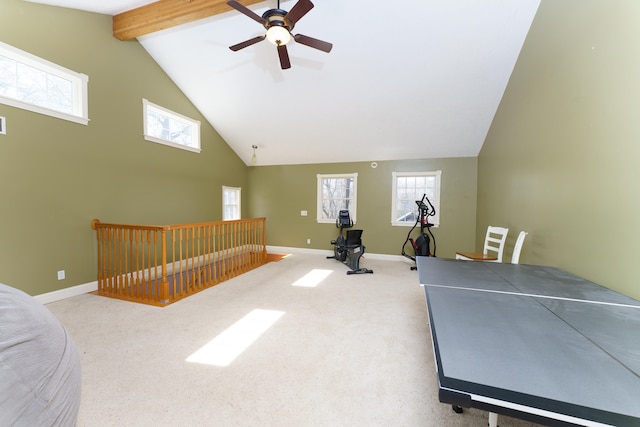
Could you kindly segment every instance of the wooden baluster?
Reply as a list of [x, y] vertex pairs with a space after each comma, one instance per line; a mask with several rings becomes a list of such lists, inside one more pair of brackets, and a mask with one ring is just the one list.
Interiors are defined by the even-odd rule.
[[[98, 255], [98, 290], [100, 294], [159, 305], [164, 305], [248, 271], [266, 262], [266, 218], [253, 218], [242, 220], [209, 222], [165, 227], [101, 224], [96, 220], [91, 224], [97, 233]], [[174, 278], [171, 289], [169, 288], [167, 258], [169, 254]], [[168, 237], [166, 230], [172, 230]]]
[[251, 258], [250, 243], [248, 237], [249, 237], [249, 233], [248, 229], [251, 224], [245, 220], [241, 225], [242, 230], [241, 234], [242, 238], [242, 243], [243, 269], [244, 272], [251, 270]]
[[113, 235], [114, 231], [112, 227], [105, 228], [105, 255], [106, 259], [105, 272], [105, 276], [106, 280], [105, 285], [105, 290], [106, 294], [110, 294], [112, 290], [113, 284], [113, 277], [114, 273], [113, 268], [114, 264], [113, 255]]
[[234, 243], [235, 239], [235, 223], [230, 221], [227, 225], [228, 230], [227, 237], [227, 254], [229, 265], [229, 278], [232, 278], [236, 276], [236, 268], [235, 247]]
[[98, 251], [98, 288], [99, 294], [104, 292], [104, 276], [105, 260], [103, 259], [104, 255], [103, 244], [104, 246], [104, 229], [100, 227], [96, 223], [97, 229]]
[[126, 262], [126, 229], [121, 228], [119, 238], [120, 238], [119, 245], [120, 271], [119, 278], [121, 291], [121, 295], [128, 297], [127, 279]]
[[218, 230], [219, 231], [218, 236], [219, 245], [217, 255], [218, 253], [219, 271], [219, 281], [225, 281], [226, 267], [224, 257], [225, 243], [224, 245], [225, 237], [225, 231], [226, 227], [224, 223], [219, 225]]
[[134, 295], [136, 299], [141, 299], [142, 295], [140, 291], [140, 287], [138, 267], [138, 230], [134, 229], [135, 230], [131, 230], [131, 272], [134, 291]]
[[154, 301], [156, 297], [155, 291], [156, 287], [152, 275], [151, 259], [152, 253], [151, 242], [152, 238], [150, 230], [144, 230], [143, 235], [143, 242], [145, 251], [145, 255], [143, 258], [142, 272], [143, 272], [145, 278], [148, 297], [150, 301]]
[[172, 268], [171, 274], [173, 278], [172, 292], [174, 296], [178, 293], [178, 288], [179, 284], [178, 277], [178, 268], [176, 264], [176, 257], [177, 259], [176, 250], [176, 245], [180, 242], [176, 234], [178, 230], [172, 229], [170, 236], [171, 258], [170, 260]]
[[184, 234], [183, 236], [184, 231], [180, 228], [177, 232], [178, 240], [178, 254], [176, 258], [176, 262], [178, 262], [178, 270], [174, 279], [179, 281], [179, 286], [177, 290], [179, 294], [184, 288], [184, 267], [183, 263], [184, 255], [183, 256], [184, 248]]
[[204, 281], [203, 285], [205, 288], [211, 286], [210, 279], [211, 266], [210, 265], [211, 258], [210, 247], [210, 225], [205, 225], [203, 229], [203, 237], [204, 265], [203, 274], [202, 280]]
[[204, 263], [204, 254], [202, 246], [203, 242], [203, 226], [197, 226], [197, 241], [195, 246], [196, 250], [196, 255], [195, 253], [196, 261], [196, 274], [195, 272], [196, 279], [197, 291], [202, 289], [204, 277], [203, 274], [205, 264]]
[[[169, 302], [169, 286], [167, 278], [167, 272], [166, 263], [167, 259], [166, 240], [166, 230], [161, 230], [161, 269], [162, 273], [161, 292], [161, 304], [165, 304]], [[156, 230], [155, 234], [156, 236], [158, 232]]]
[[115, 273], [116, 275], [115, 268], [115, 228], [109, 228], [109, 248], [108, 246], [109, 254], [109, 282], [108, 286], [110, 295], [114, 293], [115, 285]]
[[220, 225], [216, 224], [214, 227], [214, 233], [213, 237], [214, 241], [214, 245], [213, 252], [215, 255], [214, 280], [217, 284], [221, 279], [220, 253]]
[[197, 271], [196, 270], [195, 247], [196, 241], [196, 229], [197, 228], [193, 227], [188, 228], [189, 241], [191, 248], [191, 256], [187, 258], [191, 260], [191, 266], [190, 270], [188, 270], [191, 277], [190, 283], [189, 284], [191, 293], [195, 290], [194, 288], [196, 284], [196, 279], [195, 281]]
[[237, 276], [238, 265], [237, 248], [236, 242], [237, 232], [237, 222], [234, 221], [231, 225], [230, 242], [231, 254], [233, 273], [233, 277]]

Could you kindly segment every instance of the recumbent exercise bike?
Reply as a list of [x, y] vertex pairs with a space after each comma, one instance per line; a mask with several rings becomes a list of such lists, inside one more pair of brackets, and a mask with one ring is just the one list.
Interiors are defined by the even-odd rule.
[[[350, 217], [349, 210], [340, 210], [338, 218], [336, 220], [336, 226], [340, 231], [337, 239], [330, 242], [334, 247], [334, 256], [328, 256], [327, 259], [335, 259], [342, 262], [351, 269], [346, 273], [349, 275], [353, 274], [374, 273], [369, 269], [359, 267], [359, 262], [361, 257], [365, 251], [365, 247], [362, 243], [361, 237], [363, 230], [350, 230], [354, 224]], [[346, 234], [343, 238], [343, 229], [347, 229]]]

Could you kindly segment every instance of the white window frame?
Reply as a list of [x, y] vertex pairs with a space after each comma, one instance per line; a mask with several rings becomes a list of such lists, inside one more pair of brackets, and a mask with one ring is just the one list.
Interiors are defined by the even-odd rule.
[[[435, 177], [435, 187], [433, 195], [427, 194], [429, 200], [435, 209], [435, 215], [428, 218], [428, 222], [432, 223], [437, 227], [440, 223], [439, 219], [441, 207], [440, 202], [441, 178], [442, 170], [436, 171], [414, 172], [392, 172], [392, 197], [391, 220], [391, 224], [394, 226], [405, 226], [410, 227], [416, 225], [416, 220], [408, 221], [397, 221], [396, 214], [397, 207], [399, 202], [398, 197], [397, 186], [398, 178], [403, 177]], [[421, 189], [421, 194], [416, 195], [416, 200], [420, 200], [425, 191]], [[415, 208], [416, 215], [418, 213], [419, 209], [416, 203]]]
[[34, 68], [51, 76], [69, 81], [72, 85], [71, 113], [54, 109], [50, 107], [40, 105], [19, 99], [18, 97], [0, 95], [0, 103], [33, 112], [69, 121], [85, 125], [89, 124], [88, 111], [88, 76], [84, 74], [73, 71], [54, 63], [4, 43], [0, 42], [0, 55], [19, 64]]
[[328, 223], [335, 224], [336, 218], [323, 218], [323, 208], [322, 210], [323, 202], [323, 179], [337, 179], [341, 178], [348, 179], [353, 179], [353, 195], [348, 199], [352, 201], [351, 206], [349, 209], [350, 217], [354, 224], [356, 223], [357, 213], [357, 173], [353, 173], [349, 174], [317, 174], [317, 213], [316, 217], [318, 223]]
[[[222, 189], [222, 216], [223, 220], [236, 220], [241, 219], [241, 187], [237, 187], [223, 186]], [[236, 193], [237, 201], [238, 201], [237, 205], [233, 204], [226, 204], [227, 199], [225, 195], [230, 192]], [[237, 217], [229, 218], [226, 216], [228, 206], [233, 206], [237, 213]]]
[[[166, 108], [153, 103], [143, 98], [143, 132], [145, 140], [165, 145], [198, 153], [201, 153], [200, 136], [200, 121], [191, 118], [170, 110]], [[184, 125], [189, 125], [192, 129], [192, 146], [185, 145], [177, 142], [161, 138], [150, 134], [147, 121], [147, 113], [149, 110], [153, 111], [178, 122]]]

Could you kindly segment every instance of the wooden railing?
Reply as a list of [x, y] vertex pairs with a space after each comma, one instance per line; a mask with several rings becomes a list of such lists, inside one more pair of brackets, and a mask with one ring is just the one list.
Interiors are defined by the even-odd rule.
[[95, 218], [90, 225], [97, 231], [98, 249], [98, 294], [111, 297], [155, 305], [164, 306], [267, 263], [266, 242], [266, 218], [253, 219], [159, 226], [116, 224], [104, 224]]

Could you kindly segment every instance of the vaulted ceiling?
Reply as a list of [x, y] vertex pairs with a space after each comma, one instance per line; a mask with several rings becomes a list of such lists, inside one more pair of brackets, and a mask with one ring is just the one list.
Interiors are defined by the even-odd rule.
[[[333, 51], [326, 53], [292, 41], [287, 45], [292, 68], [282, 71], [275, 46], [265, 40], [237, 52], [229, 50], [229, 46], [266, 33], [263, 26], [216, 0], [27, 0], [32, 2], [77, 9], [114, 16], [114, 28], [118, 28], [118, 19], [146, 11], [156, 22], [144, 27], [138, 41], [242, 159], [249, 165], [253, 146], [257, 145], [258, 165], [319, 163], [477, 156], [481, 148], [539, 4], [540, 0], [407, 0], [402, 2], [325, 0], [314, 0], [315, 7], [297, 22], [293, 33], [302, 34], [333, 43]], [[277, 1], [238, 0], [259, 15], [278, 6]], [[280, 9], [290, 10], [297, 0], [281, 0]], [[179, 13], [189, 8], [193, 14]]]

